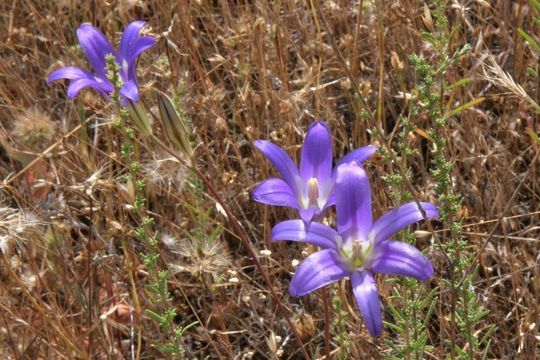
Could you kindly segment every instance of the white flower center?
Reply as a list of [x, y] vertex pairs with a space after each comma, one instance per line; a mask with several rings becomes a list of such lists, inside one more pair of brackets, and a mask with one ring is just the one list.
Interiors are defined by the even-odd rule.
[[346, 243], [339, 247], [342, 261], [351, 270], [359, 270], [366, 266], [370, 263], [373, 258], [373, 242], [367, 241], [354, 240], [351, 242]]

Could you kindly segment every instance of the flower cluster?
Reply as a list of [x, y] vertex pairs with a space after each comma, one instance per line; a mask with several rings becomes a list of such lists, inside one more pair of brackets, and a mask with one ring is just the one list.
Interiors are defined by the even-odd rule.
[[[335, 203], [335, 196], [334, 187], [336, 180], [336, 170], [332, 168], [332, 158], [333, 158], [331, 133], [325, 122], [317, 121], [308, 130], [302, 149], [300, 169], [296, 167], [293, 161], [287, 153], [271, 142], [262, 140], [255, 141], [255, 146], [273, 163], [283, 179], [272, 178], [263, 182], [255, 188], [253, 195], [255, 201], [269, 205], [292, 207], [298, 209], [301, 218], [307, 223], [318, 220], [323, 217], [327, 209]], [[373, 155], [378, 149], [374, 146], [366, 146], [357, 149], [341, 159], [337, 166], [353, 161], [361, 163]]]
[[157, 42], [152, 37], [138, 35], [147, 22], [141, 21], [134, 21], [127, 26], [122, 36], [119, 51], [115, 51], [109, 41], [100, 30], [89, 24], [82, 24], [77, 31], [77, 37], [84, 52], [94, 70], [93, 74], [78, 67], [69, 66], [54, 71], [47, 79], [47, 83], [61, 79], [71, 79], [67, 93], [70, 98], [75, 98], [82, 89], [90, 87], [97, 91], [107, 99], [115, 89], [114, 84], [109, 80], [107, 67], [108, 63], [107, 58], [112, 55], [119, 67], [119, 73], [122, 85], [118, 92], [125, 104], [131, 101], [138, 102], [139, 94], [136, 73], [136, 60], [141, 53], [153, 46]]
[[[377, 149], [372, 146], [362, 147], [348, 154], [338, 162], [336, 168], [332, 171], [332, 149], [330, 132], [325, 122], [319, 121], [310, 126], [303, 146], [299, 172], [291, 158], [277, 146], [267, 141], [256, 141], [255, 145], [274, 165], [283, 179], [269, 179], [260, 184], [254, 191], [253, 197], [256, 201], [271, 205], [289, 206], [298, 209], [301, 219], [284, 221], [274, 226], [272, 233], [272, 241], [286, 240], [313, 244], [322, 249], [305, 258], [297, 269], [290, 283], [289, 292], [294, 296], [301, 296], [346, 277], [350, 278], [356, 300], [369, 332], [373, 337], [382, 334], [382, 319], [380, 298], [377, 291], [373, 272], [407, 276], [425, 281], [433, 275], [432, 265], [416, 248], [403, 242], [390, 240], [392, 236], [409, 225], [425, 218], [438, 217], [437, 207], [430, 203], [408, 203], [390, 211], [373, 223], [370, 184], [366, 173], [362, 167], [362, 162], [369, 158]], [[333, 205], [336, 209], [337, 230], [317, 222], [324, 216], [326, 210]]]

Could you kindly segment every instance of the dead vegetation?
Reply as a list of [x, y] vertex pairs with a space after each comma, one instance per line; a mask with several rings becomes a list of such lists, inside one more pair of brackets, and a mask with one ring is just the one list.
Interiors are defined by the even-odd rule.
[[[119, 155], [122, 137], [112, 124], [113, 110], [90, 90], [74, 101], [66, 98], [64, 85], [46, 86], [45, 79], [54, 69], [71, 64], [88, 68], [74, 34], [80, 23], [90, 22], [118, 42], [118, 32], [134, 19], [145, 19], [159, 44], [140, 58], [138, 71], [144, 103], [153, 108], [157, 89], [179, 99], [190, 125], [198, 169], [207, 177], [240, 222], [312, 359], [324, 355], [324, 322], [320, 294], [292, 299], [287, 290], [294, 263], [312, 250], [296, 244], [270, 244], [270, 227], [295, 213], [254, 203], [249, 196], [255, 184], [273, 174], [270, 164], [252, 146], [253, 139], [270, 139], [297, 156], [304, 132], [314, 119], [325, 119], [333, 131], [335, 158], [358, 146], [378, 142], [366, 132], [371, 127], [361, 110], [365, 106], [376, 112], [376, 120], [391, 145], [399, 115], [408, 112], [407, 94], [415, 89], [415, 74], [408, 60], [413, 52], [429, 59], [434, 53], [420, 35], [432, 27], [420, 0], [231, 2], [227, 1], [16, 1], [0, 2], [0, 176], [4, 181], [0, 188], [0, 359], [131, 358], [134, 351], [143, 358], [160, 358], [154, 343], [165, 335], [144, 314], [149, 304], [146, 272], [137, 255], [146, 247], [132, 235], [138, 219], [127, 205], [133, 202], [133, 192], [122, 178], [127, 170]], [[453, 186], [465, 197], [460, 211], [466, 238], [476, 253], [479, 266], [474, 288], [488, 314], [477, 331], [496, 325], [487, 359], [540, 357], [538, 342], [540, 277], [539, 258], [540, 224], [539, 149], [531, 133], [540, 133], [539, 117], [528, 99], [540, 104], [540, 86], [527, 75], [527, 67], [538, 68], [538, 57], [516, 32], [518, 27], [535, 33], [527, 1], [487, 0], [450, 0], [446, 12], [451, 28], [456, 30], [449, 46], [454, 50], [469, 42], [473, 49], [446, 74], [451, 83], [467, 77], [471, 82], [448, 93], [456, 107], [483, 96], [486, 100], [452, 118], [447, 130], [454, 167]], [[184, 342], [189, 358], [301, 358], [298, 344], [262, 277], [212, 195], [172, 157], [142, 140], [140, 159], [149, 184], [147, 198], [160, 236], [161, 266], [174, 270], [169, 284], [180, 325], [200, 322], [185, 333]], [[346, 303], [351, 358], [380, 358], [390, 350], [384, 340], [399, 341], [390, 330], [380, 340], [369, 337], [352, 300], [348, 281], [330, 288]], [[410, 133], [409, 145], [423, 150], [415, 157], [413, 185], [423, 199], [433, 201], [433, 179], [427, 171], [431, 160], [422, 132]], [[443, 286], [428, 334], [431, 359], [443, 358], [451, 329]], [[392, 168], [377, 158], [367, 165], [373, 180], [377, 215], [392, 207], [386, 184], [377, 179]], [[427, 292], [448, 272], [441, 253], [426, 240], [418, 239], [437, 269], [437, 275], [418, 291]], [[412, 121], [421, 131], [432, 127], [431, 119], [423, 113]], [[392, 285], [378, 279], [382, 296], [390, 294]], [[157, 121], [153, 131], [165, 140]], [[438, 236], [444, 239], [446, 230], [438, 227]]]

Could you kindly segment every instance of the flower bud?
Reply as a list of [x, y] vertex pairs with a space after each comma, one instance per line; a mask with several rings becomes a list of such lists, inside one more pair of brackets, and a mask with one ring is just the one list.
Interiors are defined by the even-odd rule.
[[141, 103], [136, 103], [132, 101], [129, 101], [128, 111], [131, 119], [134, 125], [142, 132], [144, 136], [148, 136], [152, 135], [152, 130], [149, 119], [148, 119], [146, 111]]
[[177, 146], [179, 150], [183, 152], [187, 157], [192, 158], [194, 153], [189, 140], [186, 128], [182, 120], [179, 116], [174, 106], [168, 97], [163, 94], [158, 94], [158, 104], [162, 122], [166, 135], [173, 144]]

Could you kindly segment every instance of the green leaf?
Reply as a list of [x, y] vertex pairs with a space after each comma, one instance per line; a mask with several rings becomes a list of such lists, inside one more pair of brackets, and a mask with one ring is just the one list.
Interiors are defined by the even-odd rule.
[[484, 353], [482, 357], [482, 360], [484, 360], [488, 359], [488, 351], [491, 346], [491, 340], [492, 340], [491, 338], [488, 342], [488, 343], [484, 351]]
[[404, 319], [402, 315], [393, 305], [389, 304], [388, 303], [388, 308], [389, 308], [393, 316], [397, 321], [398, 322], [404, 322]]
[[195, 326], [200, 322], [197, 321], [195, 321], [183, 327], [182, 328], [182, 334], [189, 329]]
[[449, 90], [455, 89], [468, 84], [473, 80], [469, 78], [465, 78], [447, 86], [446, 89]]
[[478, 321], [486, 316], [490, 313], [490, 310], [485, 310], [483, 311], [478, 313], [474, 316], [473, 316], [471, 320], [473, 324], [474, 323]]
[[424, 324], [428, 324], [429, 321], [432, 315], [434, 310], [435, 310], [436, 302], [437, 301], [433, 300], [424, 319]]
[[424, 39], [432, 45], [435, 46], [436, 42], [436, 40], [431, 33], [424, 31], [422, 31], [421, 34]]
[[416, 351], [418, 351], [422, 349], [427, 339], [427, 334], [424, 332], [422, 332], [416, 341], [412, 343], [412, 348]]
[[458, 358], [462, 359], [466, 358], [467, 354], [468, 355], [463, 349], [458, 346], [455, 347], [455, 348], [457, 352], [458, 356]]
[[540, 2], [537, 0], [529, 0], [529, 3], [534, 7], [539, 10], [540, 10]]
[[164, 322], [165, 321], [164, 317], [157, 313], [151, 310], [148, 310], [147, 308], [146, 313], [147, 315], [154, 320], [160, 323], [160, 324]]
[[477, 105], [483, 102], [485, 99], [484, 97], [480, 97], [472, 100], [462, 105], [450, 112], [449, 117], [454, 116], [460, 113], [465, 110]]
[[521, 37], [525, 39], [534, 49], [537, 53], [540, 53], [540, 45], [528, 34], [523, 30], [520, 28], [517, 29], [517, 30]]
[[491, 340], [491, 336], [495, 331], [498, 328], [494, 325], [491, 325], [486, 332], [479, 342], [479, 345], [484, 344], [487, 340], [488, 345], [487, 346], [489, 349], [489, 344]]
[[390, 328], [399, 333], [403, 333], [404, 331], [404, 329], [403, 328], [396, 325], [390, 322], [384, 321], [383, 320], [384, 325]]
[[440, 288], [436, 287], [431, 290], [430, 291], [428, 295], [424, 298], [420, 304], [420, 308], [425, 308], [433, 302], [435, 300], [433, 300], [439, 289]]

